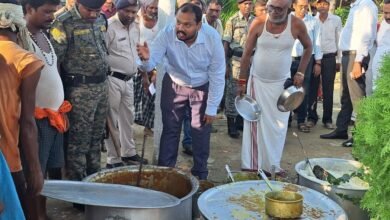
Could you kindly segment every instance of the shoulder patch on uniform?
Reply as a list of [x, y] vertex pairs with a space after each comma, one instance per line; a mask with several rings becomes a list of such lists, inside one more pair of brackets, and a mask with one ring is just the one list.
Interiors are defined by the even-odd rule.
[[61, 28], [57, 27], [53, 27], [50, 31], [50, 34], [51, 36], [56, 42], [61, 44], [66, 42], [66, 35], [65, 31]]

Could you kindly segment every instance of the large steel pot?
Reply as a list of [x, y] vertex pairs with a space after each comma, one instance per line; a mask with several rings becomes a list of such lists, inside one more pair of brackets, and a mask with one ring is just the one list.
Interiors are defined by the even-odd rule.
[[[162, 167], [148, 165], [143, 168], [140, 187], [164, 192], [174, 196], [180, 199], [180, 204], [176, 206], [167, 208], [118, 208], [99, 206], [91, 206], [87, 205], [85, 209], [86, 220], [104, 220], [108, 219], [123, 220], [137, 219], [141, 220], [145, 219], [162, 220], [188, 220], [192, 219], [192, 203], [193, 195], [198, 191], [199, 183], [197, 179], [191, 175], [178, 170], [174, 168]], [[104, 183], [110, 183], [128, 185], [136, 185], [138, 173], [138, 166], [126, 166], [102, 171], [84, 178], [84, 181]]]
[[[359, 207], [360, 200], [364, 195], [368, 188], [363, 188], [359, 189], [355, 188], [349, 188], [341, 186], [331, 186], [328, 182], [320, 180], [314, 177], [307, 174], [306, 169], [306, 161], [300, 161], [295, 165], [295, 169], [298, 175], [298, 184], [304, 186], [308, 187], [322, 193], [326, 195], [339, 204], [346, 212], [349, 218], [355, 220], [368, 220], [369, 218], [368, 213]], [[362, 164], [356, 161], [342, 159], [332, 158], [311, 158], [310, 161], [312, 165], [319, 165], [326, 170], [333, 170], [337, 169], [345, 171], [345, 173], [351, 173], [355, 171], [360, 168]]]

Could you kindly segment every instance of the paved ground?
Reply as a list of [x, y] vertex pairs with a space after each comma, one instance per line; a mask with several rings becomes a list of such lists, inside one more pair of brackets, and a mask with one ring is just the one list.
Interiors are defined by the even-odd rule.
[[[334, 157], [347, 159], [351, 159], [351, 148], [345, 148], [341, 147], [342, 140], [324, 140], [319, 138], [320, 135], [331, 131], [324, 128], [321, 123], [314, 127], [310, 133], [300, 133], [296, 128], [296, 121], [294, 121], [291, 128], [288, 131], [286, 143], [282, 161], [282, 167], [288, 171], [288, 176], [287, 181], [294, 183], [296, 182], [296, 175], [294, 168], [296, 163], [304, 159], [304, 156], [298, 141], [292, 134], [295, 132], [299, 135], [302, 143], [307, 153], [309, 158], [322, 157]], [[225, 164], [229, 164], [232, 170], [240, 170], [240, 160], [241, 140], [232, 139], [227, 135], [226, 120], [222, 118], [214, 124], [219, 131], [211, 136], [211, 156], [209, 160], [209, 180], [217, 184], [223, 184], [227, 177], [224, 168]], [[72, 208], [70, 203], [54, 200], [49, 200], [48, 205], [48, 214], [51, 219], [65, 219], [80, 220], [84, 219], [84, 214]], [[182, 153], [180, 148], [178, 163], [178, 167], [187, 170], [191, 168], [192, 162], [192, 158]], [[334, 104], [334, 121], [340, 109], [339, 98], [339, 82], [337, 76], [336, 83]], [[149, 138], [146, 144], [146, 158], [152, 161], [153, 139]], [[142, 128], [137, 126], [136, 133], [136, 143], [140, 151], [142, 139]], [[319, 105], [318, 112], [322, 113], [322, 105]], [[106, 165], [103, 159], [102, 168]], [[102, 157], [105, 158], [105, 153]]]

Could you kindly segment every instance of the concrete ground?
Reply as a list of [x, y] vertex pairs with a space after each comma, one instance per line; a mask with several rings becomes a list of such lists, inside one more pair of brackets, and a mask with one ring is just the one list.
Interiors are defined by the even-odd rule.
[[[296, 183], [296, 173], [294, 169], [295, 164], [300, 161], [306, 159], [303, 153], [297, 138], [293, 134], [294, 131], [298, 134], [309, 158], [326, 157], [331, 157], [348, 159], [352, 159], [351, 152], [351, 148], [347, 148], [341, 147], [342, 140], [328, 140], [320, 139], [318, 135], [327, 133], [331, 131], [323, 127], [320, 119], [318, 124], [313, 128], [310, 133], [303, 133], [298, 131], [295, 120], [292, 125], [288, 130], [287, 137], [282, 160], [282, 168], [288, 171], [287, 182]], [[227, 180], [227, 175], [224, 168], [225, 164], [228, 164], [232, 170], [240, 170], [241, 146], [241, 139], [232, 139], [227, 134], [226, 119], [221, 115], [220, 119], [214, 123], [214, 127], [218, 129], [217, 133], [212, 134], [211, 139], [211, 152], [209, 162], [209, 180], [218, 185], [223, 183]], [[81, 220], [85, 218], [83, 213], [73, 208], [71, 203], [49, 199], [47, 207], [49, 219], [64, 219]], [[192, 158], [182, 153], [182, 148], [180, 147], [179, 152], [179, 156], [177, 165], [180, 169], [189, 170], [192, 165]], [[334, 112], [333, 117], [335, 122], [338, 113], [340, 109], [339, 96], [340, 92], [339, 85], [339, 75], [336, 79], [334, 99]], [[153, 146], [153, 139], [149, 138], [146, 143], [146, 150], [145, 155], [148, 160], [152, 162]], [[141, 151], [143, 128], [137, 126], [135, 134], [138, 150]], [[105, 167], [105, 153], [102, 153], [102, 167]], [[322, 117], [322, 104], [320, 103], [318, 107], [318, 112]]]

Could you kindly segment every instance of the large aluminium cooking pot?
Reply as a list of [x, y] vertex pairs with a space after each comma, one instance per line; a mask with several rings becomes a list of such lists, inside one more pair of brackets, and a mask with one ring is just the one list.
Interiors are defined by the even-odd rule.
[[273, 191], [265, 194], [265, 212], [270, 216], [278, 218], [297, 218], [301, 216], [303, 212], [303, 196], [297, 192], [285, 191]]
[[303, 101], [304, 99], [305, 93], [303, 87], [298, 88], [294, 85], [292, 85], [285, 89], [279, 97], [277, 103], [277, 108], [282, 112], [287, 112], [292, 111], [299, 107]]
[[[360, 201], [363, 196], [368, 189], [368, 186], [350, 186], [346, 185], [332, 186], [328, 182], [318, 179], [307, 172], [306, 161], [305, 160], [298, 162], [295, 166], [295, 170], [298, 175], [298, 184], [304, 186], [308, 187], [322, 193], [326, 195], [340, 205], [346, 212], [349, 218], [355, 220], [366, 220], [370, 219], [367, 212], [360, 207]], [[325, 169], [325, 170], [332, 171], [338, 170], [340, 174], [345, 173], [349, 174], [359, 169], [363, 165], [356, 161], [343, 159], [333, 158], [311, 158], [310, 161], [312, 165], [319, 165]]]
[[[191, 175], [174, 168], [145, 165], [142, 172], [140, 187], [164, 192], [179, 198], [180, 202], [177, 206], [162, 208], [123, 208], [99, 206], [93, 206], [87, 205], [85, 209], [86, 220], [124, 219], [139, 219], [168, 220], [188, 220], [192, 219], [192, 205], [193, 195], [198, 191], [199, 183], [197, 179]], [[110, 183], [128, 185], [136, 185], [138, 174], [138, 166], [126, 166], [102, 171], [84, 178], [84, 181], [104, 183]]]

